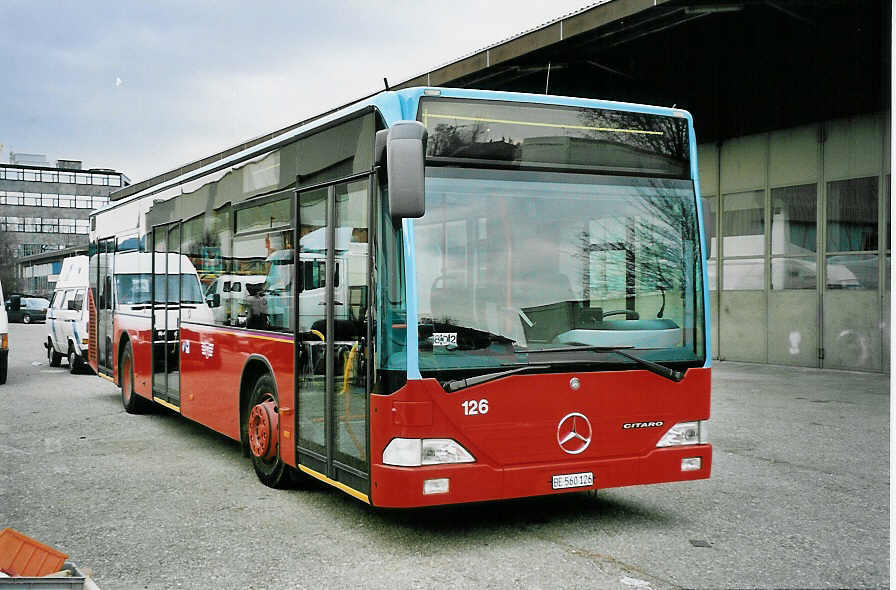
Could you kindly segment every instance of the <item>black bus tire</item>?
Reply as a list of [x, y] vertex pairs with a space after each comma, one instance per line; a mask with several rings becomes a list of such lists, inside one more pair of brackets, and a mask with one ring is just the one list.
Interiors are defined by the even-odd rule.
[[[289, 487], [294, 483], [293, 468], [283, 462], [280, 455], [279, 440], [279, 431], [270, 436], [270, 444], [276, 445], [273, 457], [267, 460], [257, 456], [250, 451], [250, 457], [257, 477], [266, 486], [280, 489]], [[258, 378], [252, 386], [248, 399], [248, 403], [245, 414], [246, 420], [245, 429], [249, 434], [252, 409], [256, 405], [271, 401], [275, 404], [276, 411], [279, 412], [279, 405], [274, 378], [269, 374], [264, 374]]]
[[146, 400], [137, 394], [134, 390], [135, 379], [134, 375], [133, 354], [129, 341], [123, 350], [119, 364], [119, 377], [121, 389], [121, 397], [123, 406], [126, 412], [130, 414], [140, 414], [146, 411], [149, 404]]
[[0, 353], [0, 385], [5, 384], [7, 380], [8, 364], [8, 354], [4, 354]]

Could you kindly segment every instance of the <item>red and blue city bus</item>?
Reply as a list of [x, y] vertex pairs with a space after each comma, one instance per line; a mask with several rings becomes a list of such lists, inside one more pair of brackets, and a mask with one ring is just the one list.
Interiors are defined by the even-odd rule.
[[694, 132], [691, 116], [683, 110], [565, 97], [440, 88], [417, 88], [381, 93], [243, 149], [233, 149], [130, 188], [92, 218], [90, 236], [90, 366], [120, 386], [124, 408], [134, 414], [156, 403], [242, 443], [262, 483], [282, 488], [303, 472], [377, 507], [408, 507], [499, 499], [710, 477], [712, 448], [707, 441], [710, 395], [708, 298]]

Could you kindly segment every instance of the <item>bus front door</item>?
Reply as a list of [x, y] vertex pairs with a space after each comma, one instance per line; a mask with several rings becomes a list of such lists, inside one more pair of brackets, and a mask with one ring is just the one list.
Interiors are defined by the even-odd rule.
[[154, 399], [175, 409], [179, 409], [179, 353], [180, 283], [180, 224], [156, 226], [153, 230], [153, 274], [152, 297], [153, 302], [152, 325], [153, 344], [152, 349], [152, 386]]
[[[298, 193], [296, 218], [299, 235], [296, 262], [298, 319], [296, 332], [297, 454], [299, 464], [365, 494], [369, 494], [368, 409], [369, 384], [367, 299], [370, 179], [363, 177], [358, 180]], [[322, 287], [326, 298], [319, 297]], [[320, 272], [323, 258], [325, 272]]]
[[107, 375], [113, 375], [114, 364], [112, 340], [113, 336], [113, 287], [115, 238], [98, 240], [97, 290], [95, 303], [97, 310], [97, 336], [96, 340], [97, 350], [97, 364], [100, 372]]

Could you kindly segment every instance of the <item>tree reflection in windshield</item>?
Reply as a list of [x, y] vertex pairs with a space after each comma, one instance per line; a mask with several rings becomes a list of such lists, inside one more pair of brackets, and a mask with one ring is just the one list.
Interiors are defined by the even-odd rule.
[[[459, 326], [499, 336], [527, 348], [546, 348], [575, 342], [586, 345], [668, 349], [668, 359], [691, 360], [702, 358], [702, 290], [693, 185], [690, 181], [493, 170], [428, 168], [427, 209], [425, 216], [414, 222], [420, 329], [427, 325], [427, 339], [421, 339], [421, 367], [464, 366], [464, 361], [451, 357], [475, 354], [451, 346], [452, 332], [437, 332], [441, 326]], [[489, 350], [476, 352], [475, 366], [481, 366]]]

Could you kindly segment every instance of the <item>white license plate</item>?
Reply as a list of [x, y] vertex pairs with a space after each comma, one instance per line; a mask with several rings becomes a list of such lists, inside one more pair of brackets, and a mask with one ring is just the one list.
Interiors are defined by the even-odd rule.
[[558, 489], [562, 489], [593, 486], [594, 482], [594, 477], [592, 472], [585, 472], [583, 473], [564, 474], [552, 476], [552, 488], [556, 490]]

